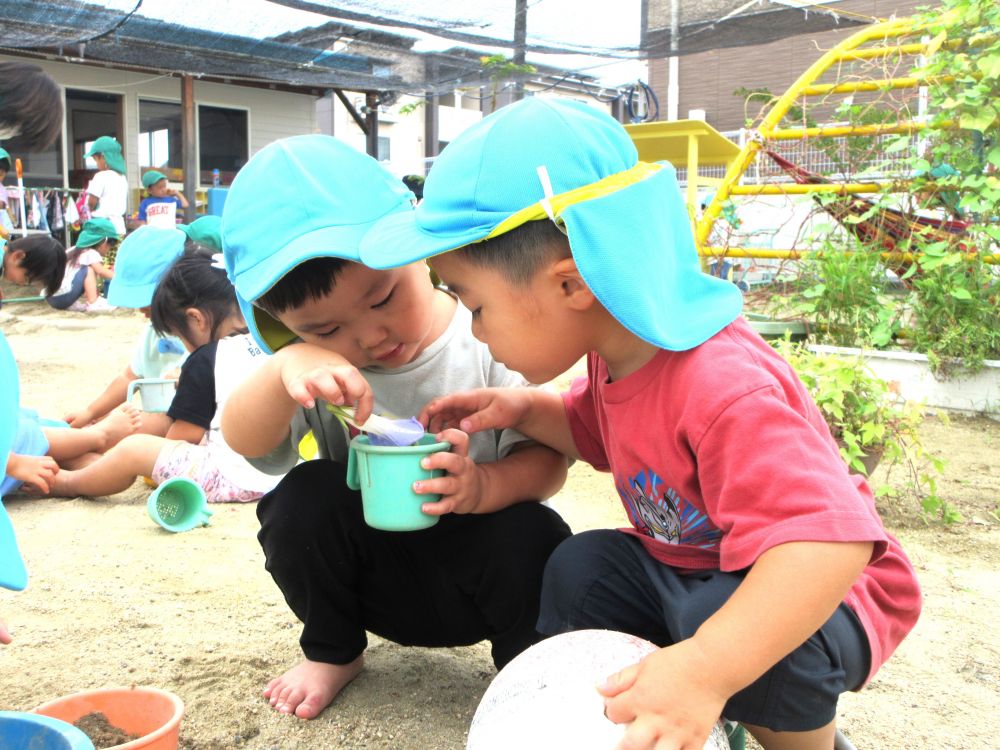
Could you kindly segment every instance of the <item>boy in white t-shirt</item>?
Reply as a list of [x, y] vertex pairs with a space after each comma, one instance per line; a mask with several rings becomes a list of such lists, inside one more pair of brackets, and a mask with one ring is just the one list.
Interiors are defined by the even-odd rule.
[[127, 210], [128, 194], [128, 184], [125, 175], [126, 167], [121, 146], [116, 139], [110, 136], [102, 136], [93, 143], [86, 156], [94, 159], [99, 170], [92, 179], [87, 188], [87, 199], [92, 218], [104, 218], [110, 220], [121, 238], [126, 232], [124, 217]]

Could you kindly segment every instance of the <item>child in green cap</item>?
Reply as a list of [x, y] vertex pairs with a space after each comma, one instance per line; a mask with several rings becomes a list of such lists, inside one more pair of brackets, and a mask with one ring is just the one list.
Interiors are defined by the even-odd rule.
[[166, 175], [156, 170], [149, 170], [142, 175], [142, 183], [148, 194], [146, 198], [141, 199], [135, 222], [139, 226], [147, 224], [160, 227], [171, 228], [176, 226], [178, 218], [178, 209], [186, 209], [190, 203], [180, 191], [170, 187]]
[[126, 166], [121, 146], [117, 140], [110, 136], [101, 136], [91, 146], [85, 155], [94, 159], [98, 170], [87, 186], [87, 202], [92, 218], [103, 218], [112, 222], [119, 237], [123, 237], [127, 233], [124, 221], [128, 200], [128, 183], [125, 176]]
[[118, 244], [118, 231], [108, 219], [92, 219], [85, 223], [75, 246], [67, 251], [65, 270], [61, 283], [54, 294], [46, 297], [46, 301], [55, 309], [85, 312], [105, 312], [115, 309], [98, 293], [98, 279], [112, 279], [115, 273], [105, 263], [105, 259]]

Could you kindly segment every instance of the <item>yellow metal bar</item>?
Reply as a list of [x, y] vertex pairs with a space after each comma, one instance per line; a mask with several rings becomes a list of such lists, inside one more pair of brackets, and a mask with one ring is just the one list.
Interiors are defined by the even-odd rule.
[[[706, 257], [730, 257], [798, 260], [820, 258], [824, 256], [824, 251], [816, 251], [784, 249], [747, 248], [735, 247], [705, 247], [699, 249], [699, 255]], [[888, 261], [913, 261], [922, 257], [923, 253], [911, 253], [885, 252], [879, 254], [882, 259]], [[988, 264], [1000, 264], [1000, 255], [985, 255], [981, 256], [976, 253], [964, 253], [963, 257], [967, 260], [979, 259]]]
[[687, 202], [689, 214], [693, 223], [697, 214], [697, 195], [699, 178], [698, 175], [698, 163], [699, 147], [697, 135], [691, 134], [687, 136]]
[[897, 89], [916, 88], [950, 82], [954, 80], [954, 76], [942, 76], [925, 78], [905, 77], [867, 81], [852, 82], [839, 84], [818, 84], [805, 87], [800, 93], [804, 96], [819, 96], [834, 93], [844, 93], [870, 91], [881, 91], [889, 89]]
[[825, 53], [809, 67], [775, 104], [763, 120], [759, 129], [761, 139], [750, 138], [738, 156], [729, 166], [723, 184], [715, 194], [704, 212], [696, 227], [696, 243], [700, 246], [705, 244], [713, 226], [730, 194], [730, 188], [737, 184], [761, 147], [762, 141], [768, 138], [796, 100], [802, 88], [814, 84], [824, 72], [836, 62], [839, 56], [857, 49], [870, 41], [897, 37], [913, 32], [913, 24], [907, 19], [882, 22], [862, 29], [843, 40]]
[[[767, 137], [771, 140], [792, 140], [810, 137], [830, 137], [875, 135], [913, 132], [928, 128], [930, 123], [915, 121], [906, 121], [897, 123], [886, 123], [858, 126], [827, 126], [807, 128], [775, 129], [768, 133]], [[938, 127], [952, 125], [948, 123], [937, 123]]]
[[881, 192], [886, 188], [886, 184], [870, 183], [821, 183], [809, 184], [787, 183], [772, 183], [757, 185], [738, 185], [730, 188], [730, 195], [778, 195], [782, 194], [795, 195], [818, 193], [830, 193], [849, 194]]
[[834, 57], [834, 61], [843, 61], [866, 60], [896, 56], [903, 56], [924, 54], [927, 46], [921, 42], [905, 44], [850, 51], [839, 54]]

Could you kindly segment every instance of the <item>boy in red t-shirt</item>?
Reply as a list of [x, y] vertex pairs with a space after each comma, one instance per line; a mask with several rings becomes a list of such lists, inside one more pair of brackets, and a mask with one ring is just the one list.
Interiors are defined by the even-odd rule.
[[415, 212], [388, 216], [367, 233], [361, 259], [375, 269], [433, 256], [432, 267], [473, 313], [473, 333], [488, 344], [494, 358], [536, 382], [548, 382], [587, 355], [588, 374], [560, 396], [538, 389], [487, 389], [442, 397], [424, 409], [433, 430], [455, 425], [466, 431], [511, 427], [612, 474], [632, 527], [581, 533], [561, 543], [547, 565], [538, 630], [550, 634], [586, 628], [610, 628], [646, 638], [664, 647], [602, 685], [609, 719], [629, 725], [621, 747], [701, 747], [719, 715], [743, 723], [766, 749], [833, 747], [838, 694], [862, 687], [916, 623], [921, 603], [915, 573], [896, 540], [884, 530], [865, 479], [849, 473], [822, 417], [792, 368], [740, 318], [741, 295], [734, 285], [701, 273], [689, 222], [671, 165], [641, 163], [625, 130], [606, 114], [576, 102], [529, 99], [500, 110], [463, 133], [443, 151], [426, 181], [424, 201]]

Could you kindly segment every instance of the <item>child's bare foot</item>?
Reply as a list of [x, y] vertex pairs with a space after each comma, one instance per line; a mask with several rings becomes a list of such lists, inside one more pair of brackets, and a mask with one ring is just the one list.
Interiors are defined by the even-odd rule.
[[134, 433], [139, 429], [142, 419], [141, 412], [133, 406], [126, 404], [122, 404], [114, 409], [103, 419], [95, 424], [83, 429], [93, 430], [102, 436], [103, 443], [99, 448], [100, 452], [107, 451], [127, 436]]
[[264, 696], [269, 699], [270, 705], [281, 713], [292, 714], [304, 719], [313, 719], [331, 703], [341, 690], [359, 674], [363, 667], [363, 655], [359, 655], [356, 659], [348, 664], [342, 665], [313, 661], [306, 659], [279, 677], [269, 682], [263, 692]]

